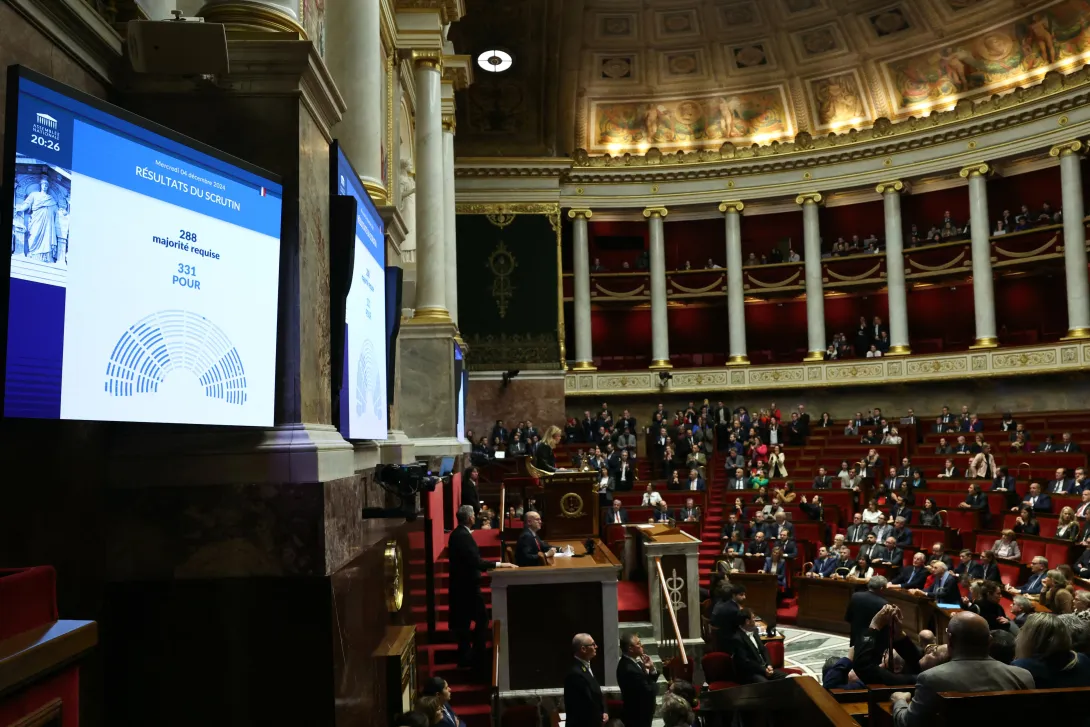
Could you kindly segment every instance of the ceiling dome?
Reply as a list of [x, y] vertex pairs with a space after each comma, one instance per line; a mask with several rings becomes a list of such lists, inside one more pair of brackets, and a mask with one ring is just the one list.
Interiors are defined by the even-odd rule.
[[[642, 153], [654, 147], [665, 153], [792, 140], [802, 131], [814, 136], [870, 127], [879, 117], [895, 122], [951, 108], [962, 99], [980, 100], [1038, 82], [1049, 71], [1071, 72], [1090, 59], [1090, 0], [638, 0], [564, 0], [560, 12], [523, 12], [524, 17], [561, 28], [556, 39], [540, 30], [522, 36], [531, 43], [541, 42], [540, 89], [530, 77], [521, 80], [521, 98], [542, 98], [539, 118], [557, 112], [555, 147], [563, 155], [579, 147], [593, 154]], [[501, 27], [479, 15], [478, 2], [470, 1], [463, 29], [470, 44], [488, 42], [481, 34], [521, 34], [509, 24]], [[549, 79], [549, 44], [561, 51], [555, 83]], [[522, 7], [533, 8], [538, 0], [525, 0]], [[490, 92], [474, 86], [469, 95]], [[525, 118], [511, 128], [528, 128]], [[520, 112], [533, 113], [523, 102]], [[507, 97], [515, 90], [509, 79]]]

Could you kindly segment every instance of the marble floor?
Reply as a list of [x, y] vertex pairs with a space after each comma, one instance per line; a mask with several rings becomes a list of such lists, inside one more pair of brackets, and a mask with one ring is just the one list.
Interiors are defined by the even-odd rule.
[[780, 626], [779, 630], [785, 636], [785, 666], [798, 668], [808, 675], [814, 676], [820, 681], [822, 668], [826, 659], [831, 656], [846, 656], [849, 648], [849, 640], [847, 636], [805, 630], [790, 626]]

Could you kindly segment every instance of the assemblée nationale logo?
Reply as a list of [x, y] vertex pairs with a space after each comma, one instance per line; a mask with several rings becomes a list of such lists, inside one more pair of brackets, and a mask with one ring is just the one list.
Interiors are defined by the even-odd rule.
[[55, 140], [60, 140], [59, 127], [58, 120], [47, 114], [38, 112], [35, 121], [32, 125], [32, 132], [41, 136]]

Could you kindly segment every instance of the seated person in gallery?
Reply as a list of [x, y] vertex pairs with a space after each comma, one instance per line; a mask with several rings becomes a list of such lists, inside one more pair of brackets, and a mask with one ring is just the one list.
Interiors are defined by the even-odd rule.
[[927, 567], [925, 554], [919, 551], [913, 556], [912, 565], [907, 568], [902, 568], [895, 578], [889, 583], [889, 587], [894, 588], [902, 588], [908, 590], [918, 590], [923, 588], [931, 571]]
[[763, 531], [757, 531], [750, 543], [746, 551], [746, 555], [760, 555], [767, 556], [770, 551], [769, 544]]
[[810, 577], [829, 578], [835, 574], [838, 563], [838, 558], [830, 554], [828, 549], [824, 546], [820, 546], [818, 554], [812, 565], [812, 569], [806, 575]]
[[522, 567], [552, 564], [557, 549], [537, 537], [542, 525], [542, 519], [539, 512], [530, 512], [525, 514], [525, 528], [520, 535], [517, 542], [515, 556], [516, 565]]
[[743, 608], [738, 613], [739, 628], [731, 637], [729, 646], [735, 675], [740, 683], [747, 684], [785, 679], [788, 673], [774, 668], [768, 652], [758, 633], [753, 613], [749, 608]]

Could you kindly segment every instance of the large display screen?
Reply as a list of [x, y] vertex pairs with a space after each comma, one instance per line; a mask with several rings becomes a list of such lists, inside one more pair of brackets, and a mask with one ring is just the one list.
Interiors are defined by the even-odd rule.
[[386, 307], [384, 223], [354, 170], [338, 144], [333, 144], [333, 160], [336, 166], [336, 194], [354, 198], [356, 203], [355, 246], [352, 280], [347, 297], [345, 321], [345, 362], [340, 411], [340, 432], [348, 439], [386, 440], [388, 436]]
[[5, 416], [89, 420], [261, 426], [273, 425], [282, 190], [273, 175], [19, 67], [9, 68], [4, 177], [10, 191], [11, 250], [8, 288], [3, 412]]

